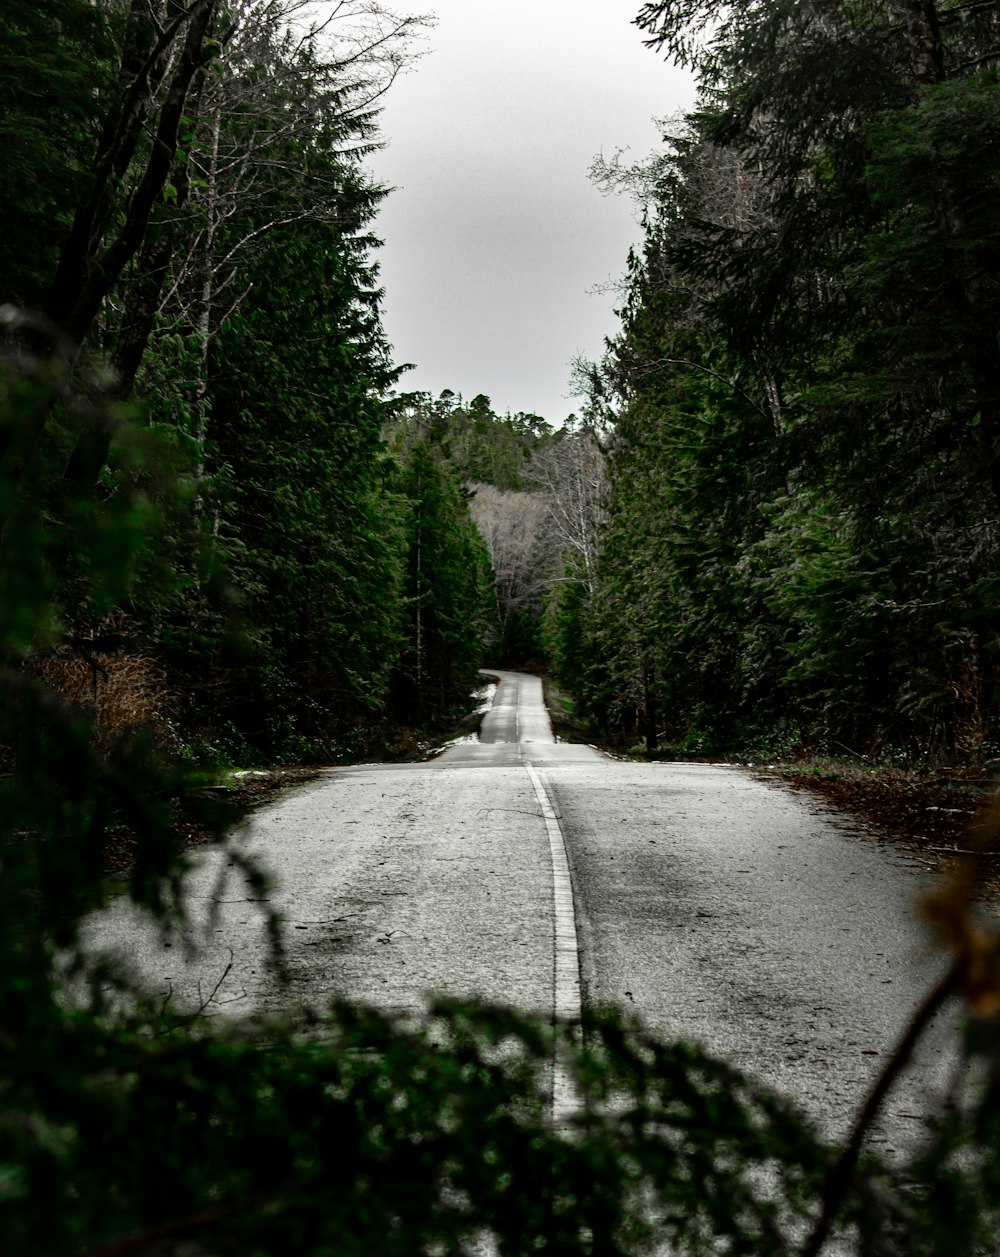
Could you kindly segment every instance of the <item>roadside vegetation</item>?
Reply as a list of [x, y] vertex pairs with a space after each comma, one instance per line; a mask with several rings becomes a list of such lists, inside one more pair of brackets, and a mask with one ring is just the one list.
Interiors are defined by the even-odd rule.
[[[75, 558], [47, 553], [60, 598], [59, 632], [33, 648], [33, 664], [66, 700], [91, 704], [103, 743], [143, 728], [174, 754], [209, 768], [337, 760], [392, 751], [466, 707], [489, 609], [484, 551], [452, 477], [416, 443], [386, 447], [386, 396], [398, 376], [379, 319], [370, 227], [383, 195], [363, 163], [377, 139], [378, 101], [415, 51], [425, 23], [368, 3], [338, 3], [320, 28], [311, 28], [304, 0], [199, 0], [186, 9], [168, 0], [64, 0], [45, 6], [14, 0], [0, 18], [0, 154], [5, 168], [0, 283], [6, 345], [71, 373], [84, 356], [110, 373], [106, 391], [145, 431], [142, 439], [182, 488], [166, 503], [151, 476], [143, 499], [164, 515], [140, 577], [122, 598], [93, 604], [74, 597]], [[115, 507], [124, 475], [120, 419], [99, 410], [68, 423], [49, 405], [3, 453], [10, 476], [24, 476], [50, 514]]]
[[961, 765], [988, 761], [998, 754], [998, 508], [1000, 504], [1000, 286], [998, 33], [994, 6], [903, 0], [887, 4], [735, 3], [721, 15], [714, 3], [672, 2], [644, 4], [638, 21], [650, 46], [694, 69], [702, 92], [690, 117], [663, 120], [663, 149], [645, 160], [596, 163], [598, 183], [633, 195], [643, 215], [644, 237], [624, 276], [621, 329], [590, 372], [590, 410], [607, 455], [606, 515], [589, 584], [567, 588], [551, 618], [553, 670], [607, 740], [712, 757], [759, 748], [763, 756], [854, 757], [860, 762]]

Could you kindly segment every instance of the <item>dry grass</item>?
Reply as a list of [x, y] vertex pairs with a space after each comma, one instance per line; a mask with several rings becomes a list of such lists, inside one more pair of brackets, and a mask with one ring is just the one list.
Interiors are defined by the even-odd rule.
[[120, 739], [139, 732], [149, 732], [160, 745], [168, 745], [173, 736], [170, 714], [171, 702], [164, 670], [154, 659], [126, 652], [85, 652], [79, 648], [65, 646], [34, 662], [35, 673], [69, 705], [90, 716], [94, 722], [95, 740], [102, 750], [108, 750]]

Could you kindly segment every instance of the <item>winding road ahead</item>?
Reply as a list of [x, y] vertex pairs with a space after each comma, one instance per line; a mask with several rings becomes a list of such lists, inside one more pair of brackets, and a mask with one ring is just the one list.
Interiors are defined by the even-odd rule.
[[[428, 992], [473, 996], [572, 1017], [587, 1002], [628, 1006], [660, 1036], [695, 1040], [793, 1097], [831, 1133], [841, 1133], [922, 992], [941, 970], [916, 919], [915, 902], [927, 882], [906, 860], [800, 796], [729, 765], [620, 763], [588, 747], [554, 742], [537, 678], [502, 671], [478, 738], [456, 743], [429, 764], [338, 767], [255, 815], [246, 845], [275, 872], [271, 901], [286, 918], [291, 989], [280, 987], [269, 972], [259, 913], [236, 875], [219, 885], [218, 852], [201, 858], [190, 882], [195, 903], [218, 913], [196, 966], [121, 905], [93, 922], [93, 944], [128, 954], [180, 1007], [212, 998], [209, 1011], [277, 1010], [341, 995], [404, 1011], [422, 1009]], [[919, 1126], [922, 1107], [946, 1081], [946, 1026], [938, 1026], [900, 1092], [891, 1098], [879, 1139], [893, 1145]]]

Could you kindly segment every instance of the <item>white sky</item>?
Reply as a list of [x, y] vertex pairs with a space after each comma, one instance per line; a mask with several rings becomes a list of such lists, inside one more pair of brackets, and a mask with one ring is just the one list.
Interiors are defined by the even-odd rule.
[[[615, 294], [593, 290], [623, 275], [629, 246], [640, 239], [631, 202], [623, 196], [604, 197], [587, 179], [593, 156], [628, 149], [628, 159], [639, 159], [660, 146], [653, 120], [689, 108], [694, 92], [688, 76], [642, 46], [642, 33], [631, 24], [641, 0], [428, 0], [439, 21], [426, 42], [431, 51], [390, 89], [381, 122], [389, 146], [368, 162], [379, 180], [397, 189], [384, 203], [374, 230], [386, 241], [379, 256], [385, 296], [383, 321], [397, 361], [418, 364], [401, 378], [399, 390], [456, 391], [469, 400], [479, 392], [490, 396], [497, 412], [533, 411], [558, 424], [578, 405], [569, 394], [569, 363], [573, 356], [599, 357], [605, 336], [616, 331]], [[417, 0], [410, 11], [427, 11]]]

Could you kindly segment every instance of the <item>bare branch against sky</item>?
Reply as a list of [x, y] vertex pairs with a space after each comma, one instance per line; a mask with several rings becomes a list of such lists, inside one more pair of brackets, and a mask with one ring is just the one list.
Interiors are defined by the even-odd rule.
[[381, 254], [385, 323], [398, 360], [419, 364], [401, 380], [400, 388], [489, 395], [498, 411], [529, 411], [559, 423], [578, 405], [569, 395], [570, 359], [577, 354], [595, 357], [616, 325], [614, 292], [593, 290], [622, 275], [629, 247], [640, 238], [632, 206], [624, 197], [603, 197], [586, 176], [595, 155], [626, 148], [635, 160], [659, 146], [653, 119], [685, 109], [694, 99], [690, 77], [644, 48], [633, 20], [639, 0], [434, 0], [413, 10], [435, 12], [439, 22], [425, 42], [429, 53], [392, 86], [382, 120], [389, 146], [370, 160], [379, 179], [397, 189], [386, 201], [375, 228], [386, 242]]

